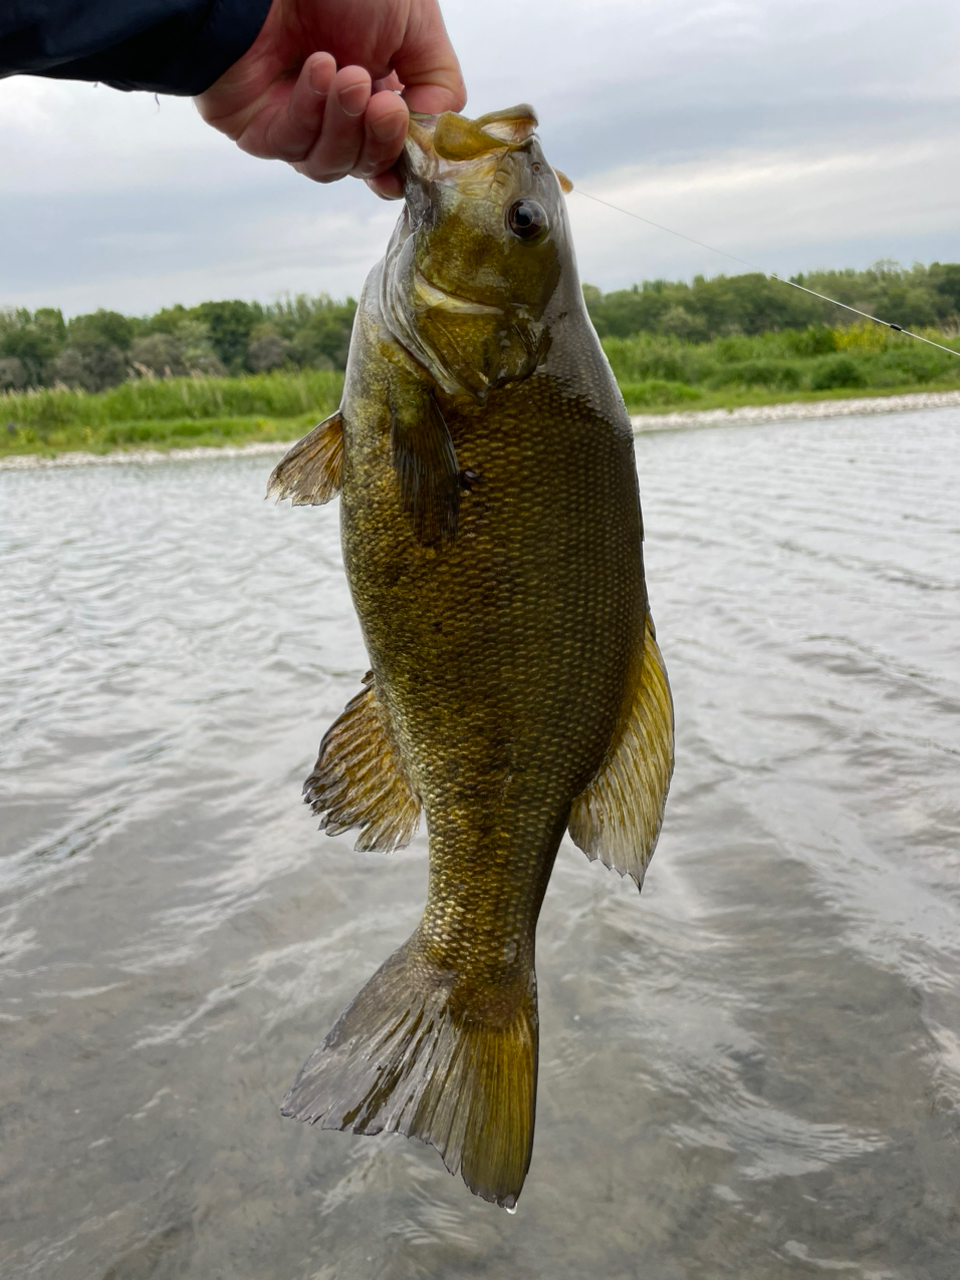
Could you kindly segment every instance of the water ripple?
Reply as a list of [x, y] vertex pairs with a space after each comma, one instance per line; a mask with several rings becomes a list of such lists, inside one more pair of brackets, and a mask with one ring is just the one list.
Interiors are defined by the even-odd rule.
[[651, 597], [678, 707], [678, 758], [667, 823], [642, 896], [565, 844], [548, 891], [538, 941], [542, 1036], [537, 1148], [516, 1219], [473, 1201], [430, 1151], [398, 1139], [364, 1140], [280, 1122], [276, 1108], [293, 1075], [364, 979], [415, 925], [425, 894], [425, 839], [390, 857], [354, 854], [347, 839], [321, 836], [298, 796], [324, 728], [356, 690], [366, 662], [341, 569], [336, 508], [286, 510], [261, 502], [268, 461], [242, 458], [0, 474], [0, 1026], [4, 1038], [0, 1101], [4, 1278], [295, 1277], [658, 1276], [775, 1280], [788, 1269], [837, 1270], [909, 1280], [954, 1280], [960, 1098], [960, 671], [959, 413], [943, 412], [653, 435], [638, 440]]

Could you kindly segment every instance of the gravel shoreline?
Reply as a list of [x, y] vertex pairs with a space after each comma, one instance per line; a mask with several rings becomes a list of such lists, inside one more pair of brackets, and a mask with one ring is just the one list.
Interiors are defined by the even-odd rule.
[[686, 411], [663, 414], [632, 415], [631, 421], [636, 432], [741, 424], [844, 417], [954, 407], [960, 406], [960, 391], [897, 394], [889, 397], [865, 397], [837, 400], [786, 403], [762, 406], [746, 406], [729, 410]]
[[[819, 419], [955, 407], [960, 407], [960, 390], [850, 399], [787, 403], [771, 405], [658, 414], [632, 415], [631, 422], [636, 433], [742, 424], [752, 424]], [[106, 454], [71, 452], [49, 457], [34, 455], [17, 455], [0, 458], [0, 471], [18, 471], [90, 465], [150, 464], [164, 462], [242, 456], [283, 454], [294, 441], [283, 442], [257, 442], [239, 446], [176, 448], [165, 451], [146, 449], [119, 450]]]
[[94, 454], [83, 452], [69, 452], [50, 457], [35, 455], [17, 455], [0, 458], [0, 471], [16, 471], [92, 465], [124, 465], [132, 463], [151, 464], [164, 462], [255, 455], [274, 455], [286, 453], [294, 440], [283, 442], [256, 442], [238, 446], [177, 448], [164, 451], [148, 449], [119, 450], [106, 454]]

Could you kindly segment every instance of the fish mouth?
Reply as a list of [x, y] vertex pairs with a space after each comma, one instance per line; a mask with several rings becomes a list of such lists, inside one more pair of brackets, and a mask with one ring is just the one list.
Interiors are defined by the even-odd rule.
[[423, 181], [442, 179], [442, 172], [447, 166], [492, 158], [524, 145], [533, 137], [538, 126], [538, 118], [532, 106], [524, 103], [471, 120], [450, 111], [437, 115], [411, 114], [403, 155], [404, 175]]
[[414, 274], [415, 290], [418, 302], [426, 309], [441, 308], [445, 311], [463, 315], [482, 315], [499, 316], [503, 315], [503, 308], [486, 304], [443, 290], [430, 281], [417, 265]]

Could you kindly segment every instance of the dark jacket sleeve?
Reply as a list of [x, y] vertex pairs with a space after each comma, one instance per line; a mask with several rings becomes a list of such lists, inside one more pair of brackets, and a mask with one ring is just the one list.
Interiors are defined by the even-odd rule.
[[269, 11], [271, 0], [0, 0], [0, 78], [18, 73], [99, 82], [124, 90], [142, 90], [179, 95], [195, 95], [205, 90], [251, 47]]

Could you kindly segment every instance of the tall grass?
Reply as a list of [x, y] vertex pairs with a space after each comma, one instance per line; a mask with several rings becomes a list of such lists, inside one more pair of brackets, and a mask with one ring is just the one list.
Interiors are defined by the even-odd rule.
[[605, 338], [603, 345], [629, 405], [666, 406], [700, 396], [761, 391], [788, 398], [791, 393], [826, 392], [849, 388], [886, 390], [946, 382], [960, 387], [960, 338], [947, 338], [937, 329], [926, 335], [958, 352], [954, 355], [877, 326], [865, 324], [845, 329], [816, 328], [717, 338], [710, 343], [694, 344], [666, 336], [643, 334], [628, 338]]
[[0, 393], [0, 433], [6, 423], [12, 423], [19, 431], [29, 431], [42, 441], [63, 428], [103, 428], [115, 423], [212, 420], [245, 418], [292, 419], [308, 413], [320, 419], [336, 409], [342, 393], [343, 375], [337, 372], [317, 371], [293, 374], [275, 373], [229, 378], [189, 378], [128, 382], [98, 395], [64, 389], [42, 389], [21, 393]]
[[[750, 336], [729, 336], [697, 344], [653, 333], [602, 341], [629, 408], [637, 410], [742, 403], [751, 397], [782, 400], [794, 397], [917, 388], [932, 384], [960, 387], [960, 358], [895, 333], [867, 324], [841, 329], [820, 327]], [[295, 373], [278, 372], [232, 378], [190, 378], [130, 382], [99, 394], [59, 389], [0, 394], [0, 452], [32, 452], [38, 448], [103, 450], [136, 444], [222, 443], [226, 440], [292, 440], [333, 411], [341, 401], [343, 373], [316, 371]], [[960, 338], [947, 338], [936, 329], [929, 336], [960, 353]]]

